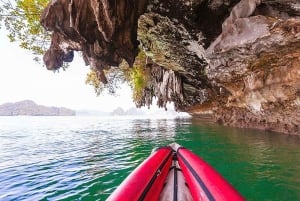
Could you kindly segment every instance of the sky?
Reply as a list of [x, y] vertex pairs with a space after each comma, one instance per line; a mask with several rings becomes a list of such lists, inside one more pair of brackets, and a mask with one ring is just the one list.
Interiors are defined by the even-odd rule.
[[20, 48], [17, 43], [11, 43], [6, 36], [6, 33], [4, 29], [0, 29], [0, 69], [0, 104], [11, 102], [15, 102], [23, 100], [32, 100], [39, 104], [49, 106], [66, 107], [77, 110], [90, 110], [111, 111], [120, 106], [124, 109], [128, 109], [135, 106], [132, 100], [132, 93], [130, 87], [126, 85], [122, 86], [122, 89], [118, 91], [119, 96], [115, 97], [107, 94], [101, 95], [97, 97], [92, 86], [85, 84], [86, 75], [89, 71], [89, 66], [85, 66], [83, 61], [77, 54], [75, 57], [69, 68], [65, 71], [61, 69], [59, 73], [55, 73], [46, 69], [42, 64], [38, 64], [33, 60], [34, 56], [29, 52]]

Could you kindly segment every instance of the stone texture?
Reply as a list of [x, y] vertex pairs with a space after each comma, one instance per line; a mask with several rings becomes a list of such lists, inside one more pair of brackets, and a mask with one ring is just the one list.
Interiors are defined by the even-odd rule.
[[[169, 69], [167, 70], [161, 70], [166, 74], [171, 75], [168, 70], [175, 71], [180, 81], [180, 86], [183, 87], [181, 96], [183, 96], [183, 90], [184, 92], [184, 101], [177, 102], [179, 100], [183, 100], [180, 98], [175, 101], [169, 98], [167, 93], [160, 93], [158, 101], [164, 103], [161, 105], [165, 105], [165, 100], [174, 101], [179, 108], [184, 108], [192, 105], [196, 103], [202, 103], [207, 101], [210, 99], [208, 90], [211, 88], [204, 70], [208, 64], [205, 55], [205, 49], [195, 40], [192, 37], [182, 24], [177, 21], [172, 21], [167, 17], [162, 17], [161, 15], [153, 13], [147, 13], [140, 17], [139, 21], [138, 38], [141, 43], [143, 50], [149, 58], [151, 58], [152, 62], [164, 69]], [[156, 82], [159, 87], [164, 86], [168, 86], [164, 83], [160, 83]], [[164, 100], [160, 100], [160, 97], [164, 97]], [[165, 98], [163, 94], [167, 94]], [[164, 77], [164, 75], [158, 77]]]

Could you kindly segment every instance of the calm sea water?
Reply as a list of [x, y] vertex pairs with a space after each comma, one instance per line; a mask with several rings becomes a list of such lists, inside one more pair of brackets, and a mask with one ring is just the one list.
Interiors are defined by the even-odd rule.
[[105, 200], [108, 196], [135, 167], [147, 157], [153, 149], [170, 143], [176, 142], [190, 149], [210, 163], [249, 200], [258, 201], [295, 201], [300, 200], [300, 138], [273, 133], [254, 130], [247, 130], [224, 127], [205, 121], [187, 118], [177, 119], [172, 118], [166, 119], [129, 118], [80, 117], [0, 117], [0, 200]]

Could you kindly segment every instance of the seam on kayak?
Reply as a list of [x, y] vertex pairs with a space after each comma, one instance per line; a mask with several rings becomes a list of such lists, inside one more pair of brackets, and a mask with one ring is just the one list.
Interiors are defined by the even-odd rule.
[[215, 201], [215, 199], [209, 190], [206, 186], [205, 184], [197, 173], [192, 167], [189, 163], [181, 154], [182, 153], [177, 152], [179, 157], [181, 157], [181, 158], [187, 167], [189, 169], [196, 180], [205, 193], [207, 197], [209, 200], [210, 201]]
[[152, 186], [155, 181], [157, 177], [161, 172], [162, 169], [167, 162], [169, 158], [172, 154], [172, 152], [170, 152], [167, 157], [166, 157], [162, 163], [156, 171], [154, 175], [152, 177], [150, 181], [141, 195], [138, 200], [139, 201], [143, 201], [145, 198], [148, 192]]
[[[177, 197], [178, 191], [178, 185], [177, 170], [176, 165], [177, 158], [176, 153], [173, 155], [173, 159], [175, 162], [174, 175], [174, 184], [173, 197], [173, 201], [177, 201], [178, 199], [178, 195]], [[176, 160], [174, 160], [175, 157], [176, 159]]]

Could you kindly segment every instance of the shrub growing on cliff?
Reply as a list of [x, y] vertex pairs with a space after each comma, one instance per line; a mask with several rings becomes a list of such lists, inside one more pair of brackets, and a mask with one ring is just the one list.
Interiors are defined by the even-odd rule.
[[103, 91], [107, 90], [109, 94], [114, 95], [116, 94], [116, 90], [119, 89], [121, 84], [125, 82], [124, 76], [122, 71], [119, 71], [121, 70], [117, 68], [113, 68], [108, 71], [105, 72], [108, 80], [108, 82], [107, 84], [103, 84], [100, 80], [99, 75], [96, 70], [91, 69], [89, 73], [87, 75], [85, 83], [94, 87], [94, 90], [95, 92], [98, 96], [102, 94], [104, 92]]
[[133, 68], [129, 69], [129, 77], [126, 78], [130, 80], [128, 80], [133, 90], [133, 98], [135, 102], [139, 102], [143, 95], [143, 92], [148, 83], [148, 82], [150, 78], [149, 69], [146, 68], [146, 56], [144, 52], [142, 51], [140, 51], [138, 55], [134, 64]]
[[49, 45], [50, 39], [49, 34], [41, 27], [40, 22], [40, 16], [42, 11], [46, 6], [49, 0], [20, 0], [14, 1], [6, 0], [0, 0], [0, 24], [4, 23], [4, 25], [8, 32], [8, 37], [11, 42], [18, 42], [20, 47], [32, 51], [36, 55], [35, 60], [39, 60], [38, 56], [43, 54]]
[[108, 84], [104, 85], [99, 79], [97, 72], [93, 70], [87, 75], [86, 84], [92, 85], [97, 95], [100, 95], [106, 88], [110, 94], [115, 94], [117, 88], [119, 88], [120, 84], [125, 82], [129, 84], [132, 89], [133, 93], [133, 100], [138, 103], [143, 96], [144, 90], [148, 84], [150, 77], [149, 69], [146, 68], [146, 56], [144, 52], [140, 51], [136, 59], [132, 68], [131, 69], [125, 61], [120, 66], [120, 68], [112, 68], [108, 71], [105, 72], [108, 80]]

